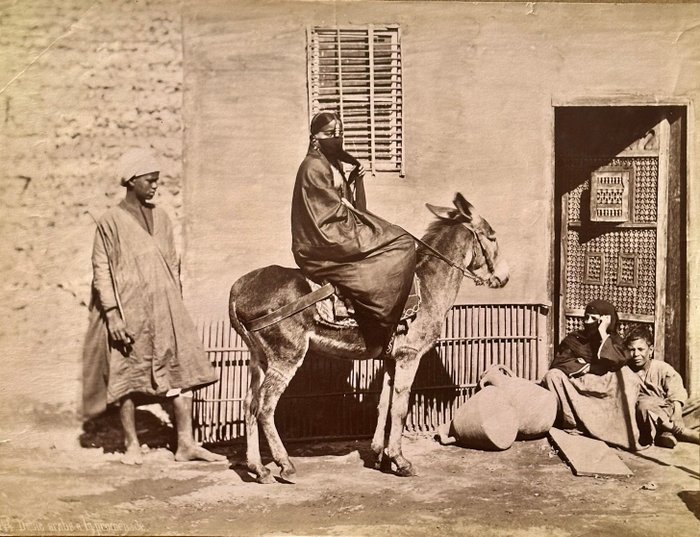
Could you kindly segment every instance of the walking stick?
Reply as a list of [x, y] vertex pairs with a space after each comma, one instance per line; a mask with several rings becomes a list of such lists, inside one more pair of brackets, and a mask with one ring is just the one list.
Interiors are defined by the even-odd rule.
[[[106, 238], [99, 224], [92, 214], [88, 212], [88, 213], [95, 223], [104, 247], [107, 259], [109, 272], [116, 303], [121, 318], [126, 326], [126, 322], [124, 312], [116, 285], [115, 276], [115, 272], [108, 248]], [[130, 333], [126, 331], [127, 340], [124, 343], [124, 350], [128, 354], [130, 351], [130, 347], [134, 340]]]
[[110, 275], [110, 279], [112, 286], [118, 310], [123, 321], [126, 322], [118, 291], [116, 286], [115, 277], [115, 273], [112, 262], [107, 245], [106, 239], [102, 230], [99, 224], [92, 214], [88, 212], [88, 213], [95, 223], [103, 244], [105, 250], [105, 254], [107, 258]]

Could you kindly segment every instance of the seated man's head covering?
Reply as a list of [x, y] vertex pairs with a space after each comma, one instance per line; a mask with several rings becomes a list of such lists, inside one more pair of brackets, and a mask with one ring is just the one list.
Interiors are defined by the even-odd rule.
[[149, 149], [139, 148], [132, 148], [125, 152], [118, 162], [118, 169], [120, 184], [124, 187], [132, 178], [160, 171], [160, 166], [156, 157]]

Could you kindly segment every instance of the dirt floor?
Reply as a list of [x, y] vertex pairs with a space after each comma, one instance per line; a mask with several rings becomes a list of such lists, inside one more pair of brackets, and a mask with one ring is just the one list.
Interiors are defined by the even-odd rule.
[[694, 536], [700, 533], [700, 451], [696, 445], [680, 444], [673, 450], [654, 447], [637, 454], [615, 451], [635, 474], [624, 478], [576, 477], [546, 439], [518, 442], [505, 452], [485, 452], [438, 444], [428, 435], [411, 435], [404, 437], [404, 452], [418, 470], [418, 477], [401, 478], [372, 469], [369, 440], [288, 445], [299, 476], [296, 484], [257, 485], [245, 470], [242, 446], [219, 446], [214, 449], [229, 456], [229, 463], [175, 463], [171, 452], [172, 432], [148, 411], [139, 411], [142, 439], [150, 445], [142, 468], [121, 465], [114, 425], [88, 425], [85, 432], [68, 418], [63, 421], [52, 415], [39, 430], [4, 432], [0, 442], [0, 535], [224, 535], [247, 536], [421, 536], [448, 535], [473, 536]]

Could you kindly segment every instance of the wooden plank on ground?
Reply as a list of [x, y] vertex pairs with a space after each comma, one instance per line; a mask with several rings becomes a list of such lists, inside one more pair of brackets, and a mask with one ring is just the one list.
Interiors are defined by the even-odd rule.
[[549, 440], [559, 451], [560, 455], [571, 467], [574, 475], [581, 476], [628, 476], [634, 474], [611, 448], [601, 441], [583, 436], [570, 434], [557, 428], [551, 428], [549, 432]]

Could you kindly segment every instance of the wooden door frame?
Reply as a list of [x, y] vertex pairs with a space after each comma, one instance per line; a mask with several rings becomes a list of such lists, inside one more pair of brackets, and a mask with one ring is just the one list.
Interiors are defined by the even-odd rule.
[[[695, 238], [700, 238], [700, 217], [696, 221], [692, 215], [700, 215], [700, 196], [696, 194], [692, 187], [697, 168], [692, 165], [695, 155], [695, 113], [692, 99], [688, 97], [662, 97], [650, 95], [575, 96], [553, 96], [550, 103], [550, 120], [551, 184], [555, 186], [551, 190], [552, 197], [550, 218], [552, 233], [551, 251], [557, 255], [564, 254], [562, 245], [556, 245], [557, 234], [561, 235], [561, 229], [556, 229], [555, 204], [562, 200], [557, 200], [555, 153], [556, 137], [555, 112], [557, 108], [576, 107], [674, 107], [684, 107], [686, 112], [684, 124], [686, 131], [685, 153], [686, 157], [685, 176], [686, 224], [686, 248], [685, 271], [686, 297], [685, 350], [684, 363], [686, 386], [692, 398], [700, 392], [700, 352], [695, 350], [700, 344], [700, 307], [692, 308], [690, 304], [690, 297], [700, 296], [700, 291], [693, 287], [693, 280], [697, 281], [696, 287], [700, 287], [700, 247], [694, 247]], [[556, 274], [556, 262], [553, 255], [549, 264], [549, 280], [548, 285], [550, 296], [554, 300], [560, 289], [555, 285], [560, 276]], [[661, 293], [666, 294], [666, 286], [661, 286], [657, 293], [657, 311]], [[663, 191], [658, 194], [664, 196], [667, 204], [668, 180]], [[657, 226], [657, 257], [659, 253], [660, 232]], [[555, 315], [561, 317], [561, 295], [558, 300], [559, 306]], [[559, 319], [553, 319], [549, 323], [552, 331]], [[665, 152], [665, 164], [668, 170], [668, 148]], [[660, 147], [659, 166], [661, 167], [662, 159]], [[660, 269], [657, 262], [657, 283]], [[663, 343], [659, 350], [663, 352]]]

